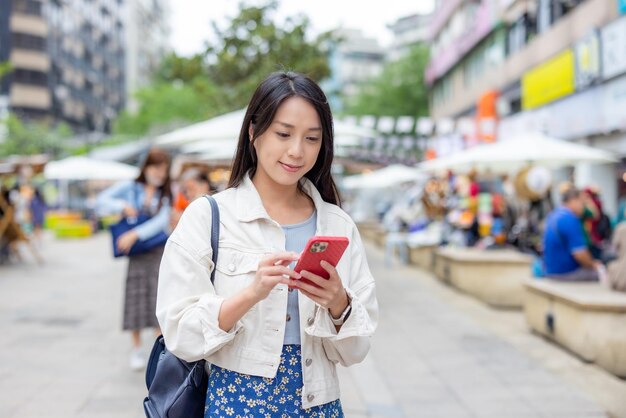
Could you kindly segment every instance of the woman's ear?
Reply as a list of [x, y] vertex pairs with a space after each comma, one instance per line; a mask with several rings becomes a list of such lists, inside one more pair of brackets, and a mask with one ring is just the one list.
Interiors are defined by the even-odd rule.
[[251, 141], [252, 141], [254, 136], [254, 130], [253, 125], [251, 122], [248, 129], [249, 139]]

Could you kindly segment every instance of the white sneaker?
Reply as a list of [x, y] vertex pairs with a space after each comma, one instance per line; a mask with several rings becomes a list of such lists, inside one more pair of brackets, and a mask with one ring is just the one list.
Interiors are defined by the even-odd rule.
[[140, 371], [144, 369], [146, 365], [146, 360], [144, 356], [143, 351], [139, 348], [133, 348], [131, 352], [129, 363], [131, 370], [136, 371]]

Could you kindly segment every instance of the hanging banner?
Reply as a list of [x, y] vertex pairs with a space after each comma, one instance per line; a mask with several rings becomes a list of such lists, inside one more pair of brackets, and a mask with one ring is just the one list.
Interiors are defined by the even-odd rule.
[[477, 105], [476, 120], [476, 136], [479, 142], [493, 142], [496, 140], [497, 126], [498, 119], [496, 106], [497, 100], [499, 95], [497, 91], [492, 90], [485, 93], [480, 97]]

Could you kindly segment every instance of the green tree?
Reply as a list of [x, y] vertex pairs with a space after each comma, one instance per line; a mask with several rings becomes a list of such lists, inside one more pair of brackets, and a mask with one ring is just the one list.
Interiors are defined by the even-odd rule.
[[6, 121], [7, 127], [7, 136], [4, 141], [0, 143], [0, 157], [12, 155], [29, 155], [45, 153], [55, 158], [59, 157], [65, 154], [69, 151], [68, 140], [73, 134], [69, 126], [63, 123], [53, 127], [45, 123], [24, 123], [14, 115], [10, 115]]
[[206, 50], [191, 57], [181, 57], [171, 53], [166, 57], [150, 85], [136, 93], [135, 97], [139, 105], [137, 113], [122, 112], [115, 124], [114, 129], [115, 134], [136, 136], [161, 132], [177, 124], [188, 123], [208, 118], [244, 107], [258, 84], [271, 72], [284, 69], [304, 72], [317, 81], [326, 77], [330, 74], [325, 51], [330, 34], [323, 34], [310, 41], [308, 36], [309, 22], [306, 17], [298, 16], [277, 24], [272, 19], [272, 13], [277, 9], [277, 1], [271, 1], [265, 5], [248, 7], [242, 3], [238, 14], [222, 29], [213, 23], [216, 41], [207, 44]]
[[345, 113], [356, 115], [397, 116], [409, 115], [414, 116], [425, 116], [429, 114], [428, 97], [428, 91], [424, 79], [425, 68], [428, 62], [429, 52], [427, 47], [423, 45], [417, 45], [411, 49], [409, 53], [398, 60], [387, 63], [380, 75], [362, 86], [360, 91], [354, 98], [346, 100]]
[[217, 25], [213, 25], [217, 38], [216, 42], [207, 46], [206, 59], [209, 64], [209, 77], [222, 87], [223, 98], [231, 109], [236, 109], [245, 106], [255, 88], [269, 73], [280, 70], [291, 70], [305, 73], [313, 79], [319, 81], [330, 75], [327, 57], [327, 45], [332, 36], [328, 33], [324, 33], [311, 40], [307, 39], [310, 22], [304, 15], [289, 17], [283, 22], [277, 24], [272, 19], [272, 13], [276, 10], [278, 2], [272, 1], [264, 5], [245, 7], [242, 3], [239, 13], [225, 29], [220, 29]]
[[186, 83], [179, 80], [168, 82], [161, 81], [153, 84], [136, 92], [135, 97], [139, 104], [138, 112], [123, 111], [115, 122], [113, 131], [117, 134], [133, 135], [137, 136], [162, 133], [169, 127], [205, 119], [223, 111], [224, 105], [220, 102], [218, 89], [206, 79], [198, 77]]
[[7, 74], [12, 70], [11, 64], [9, 62], [3, 61], [5, 62], [0, 62], [0, 80]]

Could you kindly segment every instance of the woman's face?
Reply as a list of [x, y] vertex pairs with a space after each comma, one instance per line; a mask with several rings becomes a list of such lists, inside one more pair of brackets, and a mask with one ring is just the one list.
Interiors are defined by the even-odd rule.
[[[265, 132], [254, 141], [254, 145], [257, 156], [257, 169], [255, 177], [259, 175], [283, 186], [295, 185], [316, 163], [322, 144], [322, 126], [318, 115], [314, 107], [305, 99], [298, 97], [292, 97], [283, 102], [277, 111], [271, 124]], [[253, 127], [250, 127], [250, 138], [253, 134]]]
[[161, 187], [166, 182], [168, 174], [168, 163], [163, 163], [159, 164], [151, 164], [145, 167], [145, 173], [146, 183], [154, 187]]
[[196, 198], [210, 193], [208, 183], [200, 182], [194, 179], [189, 179], [185, 181], [184, 180], [182, 189], [183, 193], [187, 200], [192, 201]]

